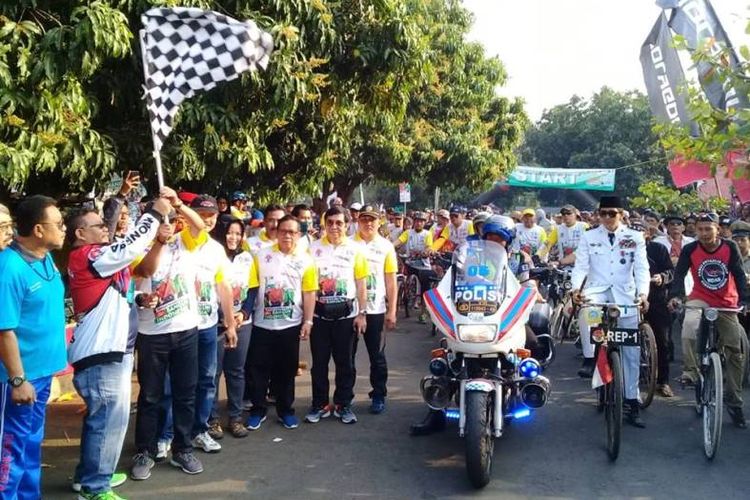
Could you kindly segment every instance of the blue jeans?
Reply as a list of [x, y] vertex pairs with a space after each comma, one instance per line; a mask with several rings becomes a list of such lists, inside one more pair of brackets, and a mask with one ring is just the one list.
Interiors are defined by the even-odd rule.
[[[237, 331], [238, 337], [237, 348], [230, 350], [224, 348], [224, 336], [219, 336], [218, 349], [218, 367], [216, 375], [216, 386], [218, 389], [220, 377], [223, 371], [227, 392], [227, 411], [230, 422], [242, 420], [242, 401], [245, 388], [245, 368], [251, 336], [252, 325], [248, 324], [239, 327]], [[218, 419], [218, 398], [215, 398], [212, 414], [212, 419]]]
[[76, 372], [73, 379], [74, 386], [86, 404], [87, 412], [83, 421], [79, 463], [75, 471], [74, 477], [82, 486], [83, 492], [99, 494], [110, 490], [110, 480], [115, 471], [120, 455], [127, 430], [129, 420], [133, 358], [133, 354], [125, 354], [121, 362], [113, 362], [92, 366]]
[[40, 485], [41, 481], [41, 445], [44, 434], [46, 406], [49, 397], [52, 377], [48, 376], [28, 381], [33, 385], [36, 392], [36, 402], [31, 405], [15, 405], [11, 399], [11, 386], [6, 383], [0, 384], [0, 407], [2, 414], [0, 442], [1, 446], [0, 477], [0, 499], [18, 500], [36, 500], [42, 497]]
[[[215, 400], [217, 386], [215, 380], [217, 369], [217, 325], [198, 331], [198, 379], [196, 387], [194, 421], [191, 438], [208, 430], [208, 423]], [[171, 441], [173, 437], [173, 427], [170, 379], [168, 374], [165, 380], [164, 396], [160, 404], [162, 410], [165, 414], [164, 424], [159, 440]]]

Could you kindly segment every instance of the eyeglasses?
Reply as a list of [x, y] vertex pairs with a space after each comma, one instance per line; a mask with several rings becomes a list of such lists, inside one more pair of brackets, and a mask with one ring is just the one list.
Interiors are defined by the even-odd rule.
[[326, 226], [342, 227], [345, 225], [345, 221], [339, 220], [326, 220]]
[[453, 213], [455, 214], [450, 214], [450, 218], [457, 218], [461, 215], [459, 214], [457, 214]]
[[16, 228], [15, 223], [11, 221], [12, 222], [1, 223], [0, 226], [0, 231], [7, 231], [11, 232]]
[[293, 235], [299, 234], [299, 231], [291, 230], [282, 230], [280, 229], [276, 232], [278, 232], [278, 234], [283, 236], [284, 235], [295, 236]]
[[41, 222], [38, 224], [43, 225], [52, 225], [56, 226], [59, 230], [62, 230], [66, 228], [64, 221], [61, 221], [57, 222]]
[[619, 211], [617, 210], [599, 210], [599, 215], [602, 217], [607, 217], [612, 218], [616, 217], [619, 213]]

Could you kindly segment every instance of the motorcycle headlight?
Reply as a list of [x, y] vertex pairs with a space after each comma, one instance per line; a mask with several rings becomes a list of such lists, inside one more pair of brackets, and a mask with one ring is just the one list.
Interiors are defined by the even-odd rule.
[[568, 281], [565, 281], [563, 284], [563, 289], [567, 291], [573, 290], [572, 289], [572, 282]]
[[472, 343], [484, 343], [493, 341], [497, 332], [496, 326], [491, 324], [475, 324], [471, 325], [458, 325], [458, 337], [461, 342]]

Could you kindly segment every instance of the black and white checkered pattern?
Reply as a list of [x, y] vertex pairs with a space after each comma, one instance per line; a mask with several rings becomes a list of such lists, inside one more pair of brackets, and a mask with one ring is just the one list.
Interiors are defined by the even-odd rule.
[[155, 150], [159, 151], [172, 128], [173, 120], [181, 103], [199, 91], [211, 89], [221, 82], [236, 79], [242, 71], [266, 68], [273, 48], [273, 40], [271, 35], [259, 29], [255, 23], [249, 20], [242, 22], [216, 12], [192, 8], [151, 8], [141, 18], [144, 28], [141, 32], [141, 40], [146, 68], [146, 98], [154, 139]]

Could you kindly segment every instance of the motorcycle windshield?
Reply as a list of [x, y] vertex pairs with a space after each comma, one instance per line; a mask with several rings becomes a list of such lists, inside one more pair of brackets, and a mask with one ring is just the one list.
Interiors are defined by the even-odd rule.
[[481, 317], [493, 315], [498, 311], [505, 295], [505, 291], [507, 276], [507, 255], [505, 249], [500, 244], [484, 240], [469, 241], [457, 249], [453, 256], [453, 298], [456, 311], [462, 315], [472, 317]]

